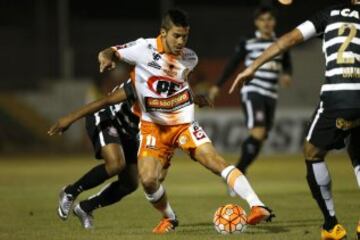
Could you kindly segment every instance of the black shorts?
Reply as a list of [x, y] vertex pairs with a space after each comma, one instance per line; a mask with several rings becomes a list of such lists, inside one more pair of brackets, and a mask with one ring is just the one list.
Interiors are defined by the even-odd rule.
[[277, 101], [276, 99], [262, 95], [258, 93], [252, 92], [242, 93], [242, 107], [245, 115], [246, 121], [246, 125], [249, 130], [255, 127], [265, 127], [268, 131], [272, 128], [274, 120]]
[[101, 148], [109, 144], [117, 144], [121, 145], [124, 151], [126, 163], [137, 163], [137, 159], [138, 143], [137, 136], [130, 136], [123, 131], [115, 119], [113, 119], [109, 109], [105, 110], [86, 117], [86, 127], [87, 133], [91, 141], [93, 146], [96, 159], [102, 159]]
[[309, 124], [307, 128], [306, 140], [318, 148], [325, 150], [340, 149], [345, 147], [345, 140], [350, 134], [353, 139], [360, 139], [360, 109], [350, 109], [326, 110], [322, 108], [322, 104], [320, 104], [314, 113], [312, 119]]

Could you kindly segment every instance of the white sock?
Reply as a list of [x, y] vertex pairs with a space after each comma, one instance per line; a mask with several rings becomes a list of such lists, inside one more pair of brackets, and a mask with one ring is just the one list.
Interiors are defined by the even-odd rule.
[[317, 183], [320, 188], [320, 191], [323, 199], [329, 212], [330, 216], [335, 216], [335, 211], [334, 202], [332, 197], [331, 186], [331, 181], [330, 174], [327, 167], [326, 163], [323, 161], [321, 162], [312, 164], [315, 177], [315, 179]]
[[247, 201], [250, 207], [257, 206], [265, 206], [263, 202], [259, 199], [257, 195], [252, 188], [246, 177], [236, 168], [234, 166], [230, 166], [226, 168], [221, 172], [221, 175], [226, 181], [229, 186], [234, 189], [235, 192], [242, 198]]
[[150, 193], [150, 194], [145, 192], [145, 196], [148, 201], [152, 202], [156, 202], [160, 200], [163, 196], [165, 194], [165, 190], [161, 184], [160, 186], [154, 193]]
[[168, 218], [172, 220], [175, 220], [176, 218], [175, 212], [174, 212], [169, 203], [168, 201], [167, 204], [167, 205], [164, 211], [164, 215]]
[[357, 165], [354, 169], [355, 174], [358, 184], [359, 188], [360, 186], [360, 165]]
[[[164, 196], [165, 192], [164, 186], [160, 185], [159, 189], [153, 193], [151, 194], [145, 193], [145, 197], [152, 203], [156, 203], [158, 201]], [[166, 209], [157, 209], [161, 211], [164, 216], [165, 217], [175, 221], [176, 217], [176, 216], [174, 212], [169, 203], [168, 201], [165, 208]]]

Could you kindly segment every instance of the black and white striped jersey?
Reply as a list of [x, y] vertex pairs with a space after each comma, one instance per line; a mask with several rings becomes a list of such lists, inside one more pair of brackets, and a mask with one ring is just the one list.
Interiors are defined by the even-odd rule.
[[[122, 132], [132, 137], [136, 137], [138, 133], [139, 129], [138, 124], [139, 126], [139, 117], [132, 112], [130, 104], [132, 104], [128, 101], [125, 101], [118, 104], [113, 105], [109, 106], [110, 112], [111, 110], [112, 117], [118, 124], [119, 125]], [[124, 86], [124, 84], [131, 84], [131, 80], [129, 80], [124, 83], [115, 87], [112, 91], [113, 92]]]
[[[139, 131], [139, 117], [134, 114], [131, 109], [131, 101], [123, 101], [125, 102], [118, 103], [102, 109], [94, 114], [95, 120], [94, 125], [98, 125], [102, 123], [100, 122], [109, 120], [114, 121], [115, 126], [123, 133], [129, 136], [129, 137], [136, 138]], [[124, 87], [124, 84], [131, 84], [129, 79], [128, 81], [117, 86], [111, 91], [113, 92], [120, 88]]]
[[323, 50], [326, 62], [325, 82], [321, 88], [321, 99], [323, 108], [328, 109], [341, 109], [360, 108], [360, 5], [343, 4], [328, 8], [318, 13], [307, 21], [296, 28], [301, 31], [305, 41], [314, 36], [321, 36], [323, 41]]
[[[278, 56], [261, 67], [256, 72], [253, 79], [247, 83], [242, 89], [242, 93], [251, 92], [256, 92], [262, 95], [277, 99], [278, 82], [279, 76], [282, 73], [292, 74], [292, 66], [290, 56], [288, 52], [287, 52], [282, 55]], [[226, 66], [222, 75], [216, 83], [219, 87], [225, 83], [227, 79], [231, 76], [238, 67], [239, 63], [243, 62], [246, 67], [250, 65], [253, 61], [263, 53], [265, 49], [269, 47], [276, 40], [275, 36], [271, 39], [262, 39], [259, 32], [255, 32], [255, 37], [241, 40], [236, 47], [234, 55]]]

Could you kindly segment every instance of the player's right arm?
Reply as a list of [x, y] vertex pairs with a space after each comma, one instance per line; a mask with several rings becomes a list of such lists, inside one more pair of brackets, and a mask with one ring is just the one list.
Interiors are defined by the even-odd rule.
[[103, 50], [99, 52], [98, 57], [100, 72], [102, 72], [107, 69], [113, 69], [118, 61], [122, 61], [134, 66], [138, 61], [141, 57], [141, 55], [146, 48], [146, 41], [142, 38], [138, 39], [138, 40], [121, 45], [114, 46]]
[[58, 134], [60, 135], [65, 131], [75, 122], [83, 117], [87, 115], [92, 114], [104, 108], [104, 107], [119, 103], [132, 98], [134, 99], [135, 97], [134, 93], [130, 85], [125, 85], [124, 87], [119, 89], [104, 97], [96, 101], [94, 101], [65, 116], [60, 118], [54, 125], [52, 125], [48, 131], [48, 135], [52, 136], [53, 135]]
[[302, 34], [297, 28], [292, 31], [284, 35], [280, 38], [268, 48], [248, 67], [242, 72], [238, 74], [231, 87], [229, 93], [231, 94], [239, 84], [241, 87], [247, 80], [251, 79], [259, 67], [260, 67], [264, 64], [285, 51], [294, 46], [305, 40]]
[[296, 28], [290, 32], [284, 35], [280, 38], [268, 48], [247, 68], [237, 76], [232, 85], [229, 91], [230, 95], [234, 91], [237, 86], [242, 87], [245, 82], [251, 79], [255, 73], [262, 65], [271, 60], [278, 55], [288, 50], [294, 46], [315, 36], [323, 33], [325, 29], [327, 23], [327, 19], [330, 14], [329, 9], [324, 9], [326, 10], [320, 12], [309, 20], [300, 25]]

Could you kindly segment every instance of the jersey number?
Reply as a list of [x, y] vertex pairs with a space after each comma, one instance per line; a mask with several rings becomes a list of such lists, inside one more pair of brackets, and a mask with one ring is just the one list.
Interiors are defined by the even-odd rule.
[[337, 63], [340, 64], [354, 64], [355, 62], [355, 58], [353, 57], [344, 57], [344, 53], [345, 51], [348, 47], [353, 38], [356, 36], [357, 31], [356, 27], [352, 24], [344, 24], [339, 28], [338, 33], [339, 36], [344, 35], [346, 30], [349, 29], [349, 34], [341, 45], [338, 51], [337, 58]]

